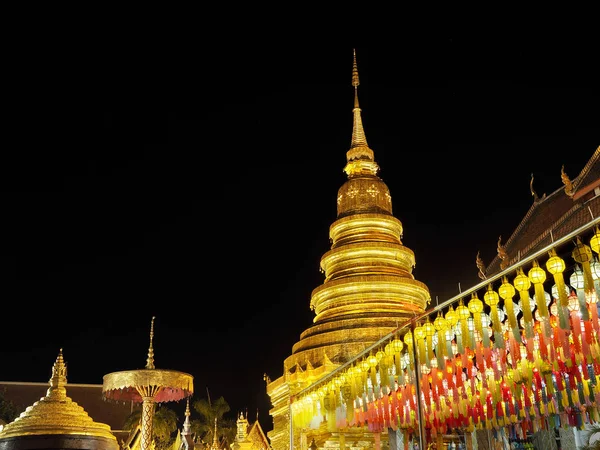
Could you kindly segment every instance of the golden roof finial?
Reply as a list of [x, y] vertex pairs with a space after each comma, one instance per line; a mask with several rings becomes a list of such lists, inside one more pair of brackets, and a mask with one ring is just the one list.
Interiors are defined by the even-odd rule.
[[485, 280], [487, 278], [485, 274], [485, 266], [483, 261], [480, 257], [480, 253], [479, 250], [476, 256], [476, 264], [478, 268], [478, 275], [481, 280]]
[[541, 201], [542, 201], [546, 198], [546, 194], [544, 193], [540, 199], [535, 191], [534, 191], [533, 187], [533, 183], [534, 177], [532, 172], [531, 177], [530, 184], [530, 188], [532, 195], [534, 198], [534, 204], [536, 204]]
[[534, 199], [534, 203], [537, 203], [539, 199], [538, 195], [537, 194], [533, 188], [534, 175], [531, 172], [530, 189], [531, 193]]
[[356, 52], [354, 48], [353, 51], [353, 63], [352, 80], [352, 84], [355, 88], [355, 90], [354, 107], [358, 109], [359, 105], [357, 93], [357, 88], [359, 85], [359, 76], [357, 67], [356, 56]]
[[155, 369], [154, 360], [153, 340], [154, 332], [154, 324], [155, 316], [153, 316], [151, 322], [150, 337], [150, 341], [146, 366], [145, 368], [148, 369]]
[[567, 196], [572, 197], [574, 195], [572, 182], [564, 170], [564, 163], [561, 168], [561, 179], [565, 187], [564, 191]]
[[501, 237], [500, 235], [497, 244], [497, 251], [499, 258], [503, 261], [500, 263], [500, 267], [503, 271], [508, 266], [509, 262], [507, 253], [505, 247], [501, 245]]

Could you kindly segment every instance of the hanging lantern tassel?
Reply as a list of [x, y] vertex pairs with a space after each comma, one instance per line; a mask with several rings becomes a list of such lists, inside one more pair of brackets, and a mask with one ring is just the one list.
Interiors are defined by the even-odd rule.
[[376, 373], [377, 375], [377, 364], [378, 362], [376, 356], [371, 353], [368, 359], [368, 364], [369, 362], [370, 369], [369, 373], [373, 391], [373, 395], [375, 392], [378, 386], [377, 378]]
[[543, 286], [543, 284], [546, 279], [546, 273], [538, 264], [537, 260], [534, 260], [528, 274], [530, 279], [534, 286], [535, 299], [537, 307], [537, 311], [544, 325], [544, 333], [546, 337], [552, 337], [551, 328], [549, 322], [549, 312], [545, 298], [545, 292]]
[[499, 294], [495, 292], [492, 288], [491, 284], [489, 284], [486, 292], [484, 295], [484, 300], [486, 304], [490, 306], [490, 310], [492, 325], [492, 329], [494, 333], [494, 348], [505, 348], [504, 340], [502, 334], [502, 325], [499, 318], [498, 312]]
[[[483, 328], [482, 323], [481, 314], [484, 310], [483, 303], [477, 296], [477, 292], [474, 292], [468, 304], [468, 309], [473, 315], [474, 325], [481, 338], [483, 338]], [[476, 343], [472, 346], [475, 347]], [[486, 342], [484, 339], [484, 345]], [[488, 344], [486, 347], [489, 346], [489, 341]]]
[[[583, 304], [585, 307], [581, 308], [581, 300], [580, 305], [582, 320], [589, 320], [589, 315], [585, 301], [585, 293], [590, 293], [594, 291], [594, 283], [591, 270], [592, 255], [592, 251], [590, 247], [582, 243], [581, 239], [577, 236], [576, 243], [576, 248], [573, 250], [572, 255], [573, 259], [582, 267], [584, 278], [584, 293], [582, 293], [584, 298]], [[578, 293], [579, 295], [579, 288]]]
[[422, 326], [417, 326], [414, 330], [414, 339], [416, 339], [417, 346], [418, 352], [419, 364], [425, 364], [427, 359], [426, 356], [425, 337], [425, 333]]
[[547, 269], [553, 276], [557, 290], [559, 300], [557, 304], [557, 309], [559, 320], [559, 325], [562, 330], [569, 330], [569, 324], [568, 317], [566, 313], [568, 306], [568, 298], [566, 292], [566, 288], [563, 273], [566, 266], [564, 260], [558, 256], [555, 249], [549, 250], [549, 258], [546, 264]]
[[402, 358], [402, 350], [405, 344], [397, 337], [391, 342], [394, 355], [394, 359], [395, 371], [397, 378], [398, 385], [402, 385], [404, 383], [403, 376], [403, 371], [401, 366]]
[[506, 276], [503, 276], [502, 283], [498, 290], [499, 295], [504, 301], [504, 305], [508, 319], [508, 322], [514, 338], [518, 344], [522, 344], [521, 336], [516, 317], [514, 310], [514, 304], [512, 299], [515, 294], [515, 289], [512, 284], [510, 284]]
[[469, 309], [464, 305], [462, 297], [459, 301], [459, 304], [456, 309], [456, 312], [459, 318], [460, 327], [461, 333], [461, 342], [463, 347], [471, 347], [469, 339], [468, 320], [471, 316]]
[[403, 339], [404, 343], [407, 347], [407, 351], [406, 354], [408, 354], [409, 358], [408, 363], [409, 361], [409, 369], [410, 371], [414, 371], [415, 365], [414, 356], [415, 358], [414, 351], [414, 346], [413, 335], [410, 330], [404, 335]]
[[438, 367], [444, 367], [445, 356], [451, 356], [451, 352], [447, 353], [449, 347], [446, 343], [446, 333], [448, 329], [448, 325], [447, 321], [441, 314], [441, 312], [438, 312], [438, 315], [434, 321], [433, 324], [435, 328], [437, 337], [437, 342], [435, 348], [435, 353], [437, 360]]
[[534, 337], [533, 326], [533, 319], [531, 305], [530, 306], [529, 290], [531, 283], [530, 279], [525, 274], [520, 266], [517, 270], [517, 275], [514, 280], [513, 283], [518, 292], [519, 292], [521, 308], [523, 315], [525, 334], [526, 338], [531, 339]]
[[428, 316], [425, 323], [423, 326], [423, 330], [425, 334], [426, 350], [426, 361], [427, 367], [431, 368], [431, 360], [433, 357], [433, 336], [435, 333], [435, 329], [434, 325], [430, 321]]
[[[454, 353], [452, 350], [452, 339], [454, 339], [456, 332], [456, 326], [459, 320], [459, 316], [457, 312], [450, 306], [445, 316], [447, 327], [445, 335], [447, 344], [446, 356], [451, 357]], [[457, 347], [460, 346], [461, 353], [464, 349], [462, 349], [462, 342], [459, 343], [460, 339], [457, 335], [456, 340]]]

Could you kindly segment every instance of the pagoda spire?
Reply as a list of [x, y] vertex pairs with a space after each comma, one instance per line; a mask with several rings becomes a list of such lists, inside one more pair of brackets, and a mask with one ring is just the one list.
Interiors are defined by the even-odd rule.
[[47, 391], [47, 398], [55, 400], [64, 400], [66, 397], [67, 370], [63, 355], [63, 349], [61, 348], [52, 369], [52, 375], [49, 381], [50, 386]]
[[191, 413], [190, 411], [189, 396], [187, 399], [185, 414], [185, 418], [183, 426], [182, 435], [190, 435], [191, 433], [191, 428], [190, 417]]
[[[245, 416], [241, 411], [236, 423], [237, 429], [236, 441], [243, 442], [247, 440], [247, 431], [248, 427], [247, 412]], [[258, 419], [258, 409], [257, 411], [257, 421]]]
[[360, 176], [376, 176], [379, 170], [378, 166], [374, 159], [374, 154], [373, 150], [369, 148], [364, 130], [358, 96], [359, 77], [355, 50], [354, 48], [353, 54], [352, 85], [354, 89], [353, 126], [350, 148], [346, 153], [347, 163], [344, 170], [349, 178]]
[[155, 316], [153, 316], [151, 322], [150, 337], [150, 341], [146, 366], [145, 368], [148, 369], [155, 369], [154, 360], [153, 340], [154, 332], [154, 324]]
[[214, 423], [214, 429], [213, 442], [211, 446], [211, 450], [218, 450], [219, 448], [218, 438], [217, 429], [217, 419], [215, 416]]
[[354, 103], [353, 114], [354, 116], [352, 133], [351, 148], [364, 147], [368, 147], [368, 146], [362, 122], [361, 111], [359, 104], [358, 95], [359, 77], [356, 58], [356, 52], [353, 48], [353, 60], [352, 81], [352, 85], [354, 88]]

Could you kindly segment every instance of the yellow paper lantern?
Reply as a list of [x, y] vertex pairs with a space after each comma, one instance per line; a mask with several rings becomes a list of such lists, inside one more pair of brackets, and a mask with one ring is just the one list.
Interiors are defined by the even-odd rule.
[[433, 323], [433, 325], [437, 333], [437, 343], [435, 351], [436, 355], [438, 359], [438, 366], [441, 366], [446, 352], [445, 339], [445, 334], [448, 327], [448, 322], [442, 315], [439, 311], [437, 316]]
[[526, 338], [534, 338], [533, 327], [533, 319], [531, 306], [529, 298], [529, 289], [531, 285], [530, 279], [524, 274], [523, 270], [520, 266], [517, 270], [517, 275], [513, 281], [515, 287], [519, 293], [521, 309], [523, 313], [523, 320]]
[[426, 358], [425, 336], [425, 332], [422, 326], [418, 325], [420, 326], [415, 327], [413, 332], [415, 341], [417, 345], [418, 353], [418, 357], [421, 364], [425, 364]]
[[566, 267], [564, 260], [558, 256], [555, 249], [553, 249], [548, 252], [550, 257], [546, 264], [547, 269], [553, 276], [555, 283], [559, 302], [556, 307], [558, 315], [560, 328], [567, 331], [569, 328], [568, 318], [565, 312], [565, 309], [568, 305], [568, 299], [565, 286], [563, 273]]
[[539, 315], [543, 318], [548, 318], [549, 314], [545, 299], [545, 295], [543, 287], [543, 284], [546, 279], [546, 275], [545, 271], [541, 268], [535, 259], [532, 264], [532, 268], [529, 270], [528, 274], [530, 281], [534, 284], [534, 288], [536, 303]]
[[484, 302], [490, 307], [490, 311], [492, 320], [492, 327], [495, 332], [501, 332], [501, 325], [498, 313], [499, 294], [495, 291], [493, 289], [491, 284], [489, 284], [486, 292], [484, 295]]
[[[580, 266], [576, 265], [573, 273], [570, 278], [570, 283], [576, 290], [576, 295], [574, 296], [578, 301], [578, 308], [580, 312], [582, 320], [589, 320], [589, 313], [585, 299], [586, 292], [594, 292], [592, 291], [588, 291], [587, 287], [585, 271], [581, 270]], [[591, 281], [592, 285], [593, 285], [593, 280]]]
[[597, 253], [596, 254], [600, 255], [600, 229], [597, 225], [595, 229], [595, 233], [593, 236], [590, 241], [590, 246], [593, 251]]
[[509, 282], [507, 277], [505, 275], [502, 279], [502, 283], [498, 290], [499, 295], [504, 301], [504, 307], [506, 311], [507, 316], [509, 325], [514, 337], [518, 343], [521, 343], [521, 338], [514, 307], [513, 298], [516, 293], [514, 286]]
[[452, 306], [450, 306], [446, 314], [445, 313], [445, 318], [449, 325], [450, 326], [454, 326], [458, 323], [459, 317], [455, 310], [454, 310]]
[[483, 336], [482, 323], [481, 318], [481, 314], [484, 309], [483, 302], [478, 298], [476, 293], [473, 293], [471, 298], [468, 304], [468, 309], [473, 315], [474, 322], [475, 328], [481, 336]]
[[584, 290], [586, 293], [592, 291], [594, 287], [593, 279], [591, 271], [591, 264], [593, 255], [590, 247], [582, 243], [581, 239], [577, 236], [576, 243], [576, 248], [572, 251], [572, 256], [575, 261], [581, 265], [583, 271], [584, 277]]
[[459, 319], [461, 335], [462, 339], [463, 345], [468, 344], [468, 339], [469, 335], [468, 328], [468, 320], [471, 316], [471, 311], [470, 313], [469, 309], [464, 305], [462, 297], [459, 301], [459, 304], [456, 309], [457, 314]]

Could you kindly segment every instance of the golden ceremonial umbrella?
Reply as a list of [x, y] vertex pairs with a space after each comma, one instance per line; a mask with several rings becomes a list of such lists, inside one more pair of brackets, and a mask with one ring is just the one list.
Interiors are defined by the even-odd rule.
[[142, 369], [122, 371], [110, 373], [103, 377], [103, 397], [108, 400], [121, 401], [131, 401], [142, 404], [141, 427], [141, 450], [150, 450], [152, 441], [152, 426], [155, 407], [155, 403], [160, 403], [181, 400], [193, 394], [193, 376], [182, 372], [171, 370], [156, 369], [154, 363], [154, 352], [152, 343], [154, 334], [154, 317], [152, 317], [150, 336], [150, 342], [146, 367]]

